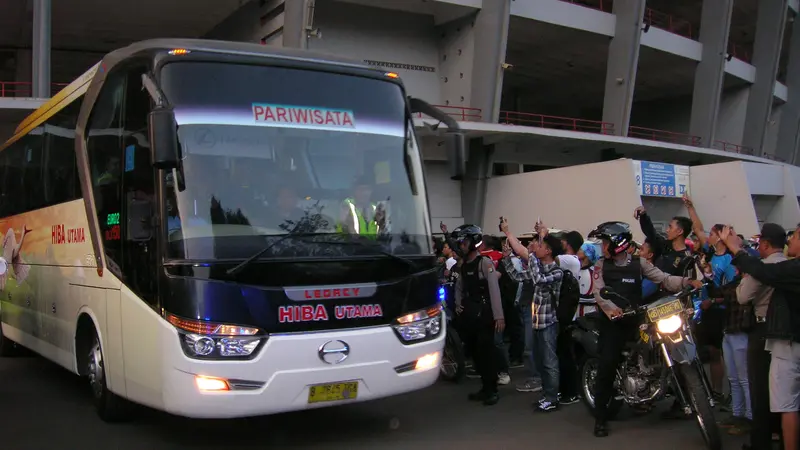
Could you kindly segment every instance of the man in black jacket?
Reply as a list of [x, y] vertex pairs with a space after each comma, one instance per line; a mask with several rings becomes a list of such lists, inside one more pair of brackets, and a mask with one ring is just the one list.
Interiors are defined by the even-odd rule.
[[[726, 226], [720, 234], [729, 250], [735, 254], [733, 262], [741, 272], [774, 289], [765, 318], [756, 318], [766, 324], [767, 348], [772, 352], [769, 377], [770, 399], [770, 411], [781, 414], [784, 448], [788, 450], [795, 450], [800, 447], [800, 347], [800, 259], [796, 259], [800, 254], [800, 223], [788, 244], [788, 256], [794, 258], [768, 265], [742, 250], [742, 240]], [[753, 439], [751, 448], [758, 450], [771, 448], [771, 444], [766, 439], [757, 441]]]

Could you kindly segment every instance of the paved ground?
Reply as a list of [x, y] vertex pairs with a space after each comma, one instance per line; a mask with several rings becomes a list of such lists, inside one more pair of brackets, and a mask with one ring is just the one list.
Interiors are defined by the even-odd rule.
[[[520, 394], [505, 386], [500, 404], [489, 408], [466, 402], [466, 395], [477, 385], [472, 380], [459, 385], [440, 383], [425, 391], [375, 402], [253, 419], [232, 421], [195, 421], [176, 418], [152, 411], [143, 411], [135, 422], [119, 425], [107, 425], [97, 418], [91, 406], [89, 394], [82, 381], [58, 367], [38, 357], [0, 359], [0, 450], [115, 449], [128, 450], [278, 448], [335, 449], [522, 449], [559, 447], [567, 449], [607, 449], [686, 450], [703, 449], [701, 438], [693, 422], [660, 421], [656, 412], [642, 417], [625, 416], [623, 421], [613, 423], [613, 436], [598, 440], [591, 435], [592, 422], [582, 404], [576, 404], [550, 414], [534, 413], [530, 406], [537, 394]], [[738, 449], [741, 439], [727, 439], [725, 449]]]

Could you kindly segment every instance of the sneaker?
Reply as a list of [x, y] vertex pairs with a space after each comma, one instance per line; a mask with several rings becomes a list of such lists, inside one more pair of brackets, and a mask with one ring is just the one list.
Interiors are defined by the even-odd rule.
[[580, 402], [580, 397], [576, 395], [574, 396], [570, 396], [562, 398], [563, 397], [559, 396], [559, 404], [562, 405], [571, 405]]
[[497, 383], [500, 385], [507, 385], [510, 383], [511, 379], [510, 375], [507, 373], [502, 372], [498, 374], [498, 379]]
[[542, 412], [550, 412], [558, 409], [558, 403], [554, 403], [546, 400], [540, 400], [537, 406], [536, 407], [537, 411]]
[[493, 392], [495, 393], [486, 394], [484, 399], [483, 400], [483, 405], [486, 406], [492, 406], [498, 403], [499, 399], [499, 396], [497, 392]]
[[524, 364], [523, 360], [519, 359], [515, 359], [515, 360], [510, 361], [509, 367], [510, 369], [514, 369], [523, 368]]
[[542, 390], [542, 386], [540, 381], [534, 380], [529, 380], [516, 386], [516, 390], [519, 392], [526, 392], [530, 393], [534, 392], [538, 392]]
[[480, 375], [475, 369], [471, 368], [467, 371], [466, 376], [467, 378], [474, 379], [480, 378]]

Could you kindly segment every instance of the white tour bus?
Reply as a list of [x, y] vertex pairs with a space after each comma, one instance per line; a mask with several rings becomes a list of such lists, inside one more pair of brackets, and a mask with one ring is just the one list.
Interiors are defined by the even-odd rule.
[[151, 40], [114, 51], [23, 121], [0, 150], [0, 229], [4, 236], [0, 267], [0, 354], [10, 356], [25, 347], [88, 379], [100, 417], [109, 421], [125, 419], [130, 401], [191, 418], [234, 418], [369, 400], [425, 388], [436, 381], [445, 332], [440, 306], [421, 154], [414, 131], [413, 114], [422, 113], [442, 121], [455, 179], [464, 172], [464, 137], [455, 121], [419, 99], [408, 98], [397, 75], [360, 63], [311, 53], [240, 43], [192, 40]]

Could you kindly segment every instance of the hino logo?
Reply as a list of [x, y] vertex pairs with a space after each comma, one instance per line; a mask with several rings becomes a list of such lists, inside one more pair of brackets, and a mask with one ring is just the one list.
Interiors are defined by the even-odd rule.
[[350, 348], [348, 344], [340, 340], [329, 341], [321, 346], [318, 351], [318, 355], [321, 361], [328, 364], [338, 364], [346, 360], [350, 353]]

